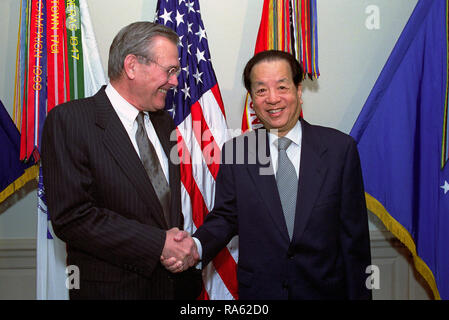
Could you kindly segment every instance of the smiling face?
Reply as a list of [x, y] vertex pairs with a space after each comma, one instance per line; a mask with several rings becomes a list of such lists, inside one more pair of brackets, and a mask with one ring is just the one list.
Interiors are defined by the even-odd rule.
[[266, 129], [270, 130], [274, 129], [278, 130], [278, 136], [284, 136], [294, 127], [300, 116], [302, 100], [301, 101], [302, 89], [300, 83], [297, 88], [293, 81], [290, 66], [288, 62], [281, 59], [275, 60], [265, 60], [258, 63], [253, 67], [250, 74], [251, 84], [251, 96], [253, 103], [253, 107], [258, 117]]
[[179, 67], [178, 52], [177, 46], [173, 42], [166, 38], [162, 37], [157, 37], [152, 41], [151, 54], [147, 54], [154, 62], [141, 57], [136, 57], [135, 70], [135, 77], [132, 85], [133, 97], [137, 100], [134, 104], [138, 109], [151, 112], [164, 109], [167, 91], [177, 86], [178, 82], [176, 74], [169, 76], [167, 72], [170, 68]]

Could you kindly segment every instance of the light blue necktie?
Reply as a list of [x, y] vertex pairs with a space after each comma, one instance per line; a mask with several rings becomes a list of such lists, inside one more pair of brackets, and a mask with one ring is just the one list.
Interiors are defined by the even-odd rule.
[[289, 236], [292, 240], [295, 219], [296, 205], [298, 182], [296, 171], [294, 166], [288, 157], [286, 151], [292, 141], [286, 137], [282, 137], [277, 140], [279, 153], [278, 160], [278, 167], [276, 176], [276, 180], [282, 206]]

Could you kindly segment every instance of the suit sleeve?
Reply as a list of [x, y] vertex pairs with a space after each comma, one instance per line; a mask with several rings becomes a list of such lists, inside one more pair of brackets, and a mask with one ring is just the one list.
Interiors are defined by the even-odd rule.
[[[202, 247], [202, 261], [204, 267], [221, 251], [238, 232], [237, 207], [235, 189], [235, 179], [232, 164], [226, 164], [224, 160], [228, 143], [223, 146], [222, 153], [222, 162], [220, 166], [216, 181], [215, 204], [213, 210], [207, 215], [203, 225], [199, 227], [193, 236], [200, 240]], [[232, 149], [232, 142], [230, 145]]]
[[340, 217], [341, 225], [340, 238], [345, 264], [348, 295], [348, 299], [372, 299], [372, 292], [366, 286], [366, 280], [369, 275], [365, 273], [367, 267], [371, 264], [370, 243], [368, 225], [367, 212], [360, 161], [356, 145], [352, 137], [346, 152], [344, 167], [343, 171], [341, 212]]
[[82, 115], [75, 121], [74, 113], [67, 110], [57, 110], [70, 107], [60, 106], [51, 111], [45, 122], [42, 140], [42, 162], [45, 192], [54, 233], [71, 247], [86, 253], [96, 258], [128, 270], [137, 272], [150, 277], [153, 270], [159, 262], [161, 252], [165, 242], [165, 231], [156, 228], [125, 217], [98, 204], [93, 172], [99, 168], [93, 168], [89, 160], [89, 154], [87, 150], [87, 142], [90, 138], [83, 126], [84, 119]]

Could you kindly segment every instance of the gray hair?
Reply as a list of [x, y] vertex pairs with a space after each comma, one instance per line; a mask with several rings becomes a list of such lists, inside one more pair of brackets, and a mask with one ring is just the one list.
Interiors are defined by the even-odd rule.
[[132, 54], [152, 59], [152, 39], [157, 36], [162, 36], [172, 41], [176, 45], [178, 44], [179, 38], [176, 32], [165, 26], [151, 22], [145, 21], [140, 22], [135, 22], [121, 29], [114, 39], [110, 47], [108, 65], [108, 76], [111, 80], [115, 80], [119, 78], [123, 72], [124, 62], [127, 55]]

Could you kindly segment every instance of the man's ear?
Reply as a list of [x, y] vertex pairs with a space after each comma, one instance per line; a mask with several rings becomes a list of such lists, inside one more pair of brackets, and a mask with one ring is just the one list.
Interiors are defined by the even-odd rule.
[[132, 54], [128, 54], [125, 58], [124, 63], [124, 72], [126, 75], [128, 79], [132, 80], [135, 78], [137, 65], [138, 63], [137, 58], [136, 56]]

